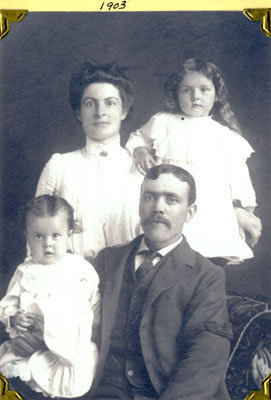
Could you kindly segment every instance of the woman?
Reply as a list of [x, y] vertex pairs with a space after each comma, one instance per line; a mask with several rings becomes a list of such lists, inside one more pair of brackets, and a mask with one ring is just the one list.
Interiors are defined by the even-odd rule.
[[44, 168], [38, 183], [36, 195], [49, 194], [63, 197], [74, 207], [76, 220], [82, 228], [82, 232], [73, 236], [70, 246], [72, 252], [77, 253], [85, 257], [93, 257], [104, 247], [128, 242], [139, 233], [138, 216], [138, 208], [139, 186], [142, 179], [132, 168], [133, 162], [127, 151], [120, 146], [120, 128], [122, 122], [126, 117], [134, 101], [132, 82], [122, 73], [124, 69], [114, 64], [98, 64], [94, 62], [86, 62], [81, 67], [79, 71], [72, 75], [70, 83], [70, 103], [76, 118], [81, 125], [86, 138], [86, 146], [70, 153], [53, 155]]

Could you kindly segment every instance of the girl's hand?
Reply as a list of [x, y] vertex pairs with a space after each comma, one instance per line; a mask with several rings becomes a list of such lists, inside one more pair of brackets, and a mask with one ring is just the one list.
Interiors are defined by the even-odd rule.
[[27, 331], [28, 330], [35, 325], [34, 324], [35, 317], [33, 314], [24, 312], [19, 310], [13, 317], [10, 317], [11, 325], [16, 328], [19, 332], [20, 333], [21, 332], [23, 337], [23, 332]]
[[135, 164], [139, 172], [144, 175], [148, 169], [156, 165], [154, 158], [152, 156], [149, 151], [146, 147], [137, 147], [134, 151], [133, 156], [134, 154], [134, 158]]
[[249, 246], [254, 247], [257, 243], [261, 235], [262, 229], [261, 219], [256, 216], [249, 210], [244, 209], [239, 207], [235, 207], [235, 211], [239, 225], [244, 231], [246, 235], [246, 240]]

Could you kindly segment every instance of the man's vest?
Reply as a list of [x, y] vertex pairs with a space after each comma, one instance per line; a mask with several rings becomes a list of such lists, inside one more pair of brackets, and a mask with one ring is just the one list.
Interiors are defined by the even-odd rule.
[[149, 378], [141, 348], [139, 331], [143, 306], [146, 300], [148, 290], [151, 282], [158, 269], [156, 266], [137, 282], [135, 274], [135, 253], [128, 258], [123, 276], [116, 316], [111, 336], [111, 344], [104, 372], [97, 391], [95, 394], [103, 392], [102, 387], [110, 386], [110, 394], [112, 394], [112, 389], [118, 395], [123, 393], [123, 397], [130, 395], [139, 394], [151, 397], [157, 397], [157, 394], [153, 387]]

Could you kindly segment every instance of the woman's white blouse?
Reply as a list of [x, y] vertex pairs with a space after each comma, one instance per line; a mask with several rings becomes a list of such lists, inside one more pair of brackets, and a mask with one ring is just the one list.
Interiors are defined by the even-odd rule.
[[16, 357], [10, 348], [10, 341], [4, 342], [0, 348], [0, 367], [2, 372], [8, 378], [18, 376], [29, 384], [34, 390], [46, 393], [53, 397], [74, 397], [81, 396], [89, 390], [93, 379], [98, 358], [97, 346], [91, 341], [92, 329], [95, 314], [99, 308], [98, 275], [92, 266], [79, 255], [66, 254], [66, 256], [56, 264], [48, 265], [37, 264], [32, 261], [26, 262], [18, 266], [8, 288], [6, 296], [0, 301], [0, 320], [7, 325], [7, 330], [11, 338], [18, 336], [16, 329], [9, 326], [8, 321], [10, 315], [14, 315], [18, 309], [35, 314], [36, 322], [34, 335], [43, 338], [48, 349], [37, 351], [29, 358]]
[[133, 239], [139, 232], [138, 207], [140, 188], [142, 177], [132, 169], [133, 162], [128, 152], [120, 146], [119, 137], [114, 138], [110, 143], [103, 145], [87, 137], [86, 147], [66, 154], [54, 154], [46, 165], [39, 180], [36, 195], [48, 194], [62, 196], [74, 207], [76, 220], [82, 228], [82, 233], [74, 234], [71, 243], [71, 251], [85, 257], [89, 256], [93, 257], [104, 247], [126, 243]]
[[197, 212], [193, 220], [184, 226], [184, 233], [191, 247], [207, 257], [235, 257], [240, 260], [253, 257], [253, 253], [246, 243], [243, 235], [239, 228], [234, 209], [232, 203], [233, 199], [240, 200], [243, 207], [250, 206], [256, 206], [255, 192], [252, 186], [246, 161], [253, 151], [251, 147], [245, 139], [228, 128], [215, 121], [210, 117], [189, 118], [176, 114], [160, 112], [152, 117], [145, 125], [131, 135], [126, 147], [132, 154], [136, 147], [145, 146], [154, 151], [157, 158], [157, 163], [171, 163], [188, 170], [195, 178], [197, 193]]

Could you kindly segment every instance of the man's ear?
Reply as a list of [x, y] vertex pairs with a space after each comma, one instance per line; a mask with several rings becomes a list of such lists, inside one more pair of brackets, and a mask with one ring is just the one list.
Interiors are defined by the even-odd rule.
[[185, 220], [185, 222], [190, 222], [193, 218], [196, 213], [197, 209], [197, 207], [195, 203], [191, 204], [188, 208], [187, 216]]

